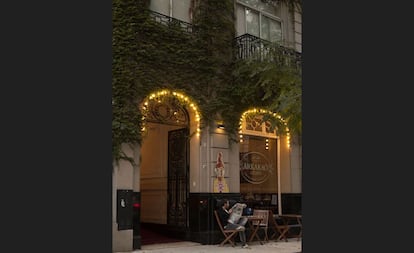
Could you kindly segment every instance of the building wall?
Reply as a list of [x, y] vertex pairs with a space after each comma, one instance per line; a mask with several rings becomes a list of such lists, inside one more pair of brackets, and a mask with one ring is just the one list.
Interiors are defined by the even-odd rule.
[[210, 157], [209, 169], [211, 173], [209, 180], [208, 178], [210, 188], [209, 192], [213, 192], [213, 181], [215, 177], [214, 171], [217, 161], [217, 156], [220, 151], [224, 155], [222, 156], [223, 160], [225, 173], [224, 177], [229, 187], [230, 192], [235, 192], [237, 191], [234, 180], [232, 180], [232, 175], [234, 175], [234, 166], [231, 164], [229, 159], [231, 150], [229, 149], [229, 145], [227, 136], [224, 130], [219, 129], [215, 126], [211, 126], [210, 144], [211, 144], [209, 153]]
[[298, 142], [297, 137], [295, 137], [291, 142], [291, 162], [290, 167], [291, 175], [291, 183], [292, 187], [290, 191], [292, 193], [302, 193], [302, 147]]
[[[203, 135], [199, 136], [193, 135], [190, 140], [190, 151], [189, 149], [190, 154], [189, 161], [190, 165], [189, 180], [189, 192], [201, 192], [206, 187], [202, 178], [206, 178], [206, 170], [202, 168], [204, 167], [201, 161], [205, 152], [202, 147], [202, 141]], [[190, 125], [190, 132], [196, 131], [197, 127], [197, 122], [195, 118], [194, 112], [189, 112], [190, 118]]]
[[[159, 146], [154, 145], [142, 149], [138, 146], [132, 147], [126, 144], [122, 147], [127, 155], [134, 157], [136, 165], [121, 160], [118, 164], [114, 164], [114, 168], [112, 181], [113, 187], [112, 195], [113, 201], [112, 211], [113, 247], [113, 252], [133, 251], [133, 229], [119, 230], [117, 222], [117, 190], [121, 189], [132, 190], [136, 192], [146, 191], [142, 195], [142, 203], [154, 207], [141, 214], [141, 221], [160, 223], [166, 223], [165, 219], [156, 217], [161, 206], [166, 205], [166, 195], [164, 191], [167, 186], [166, 169], [167, 157], [156, 157], [149, 161], [145, 159], [140, 165], [141, 151], [143, 157], [151, 157], [150, 151], [165, 148], [166, 144], [155, 141]], [[216, 195], [212, 194], [213, 188], [214, 169], [218, 152], [222, 152], [226, 179], [229, 186], [230, 194], [240, 193], [239, 149], [238, 143], [230, 144], [224, 130], [219, 129], [215, 126], [206, 126], [199, 137], [194, 135], [190, 140], [190, 173], [189, 177], [190, 193], [200, 195], [202, 200], [207, 199], [211, 209], [214, 205], [212, 200]], [[286, 145], [286, 137], [280, 137], [280, 169], [281, 193], [293, 194], [302, 192], [302, 181], [301, 146], [292, 143], [290, 150]], [[300, 13], [290, 14], [287, 7], [283, 5], [280, 9], [280, 15], [285, 40], [299, 52], [302, 52], [302, 19]], [[202, 217], [210, 220], [205, 226], [207, 230], [214, 228], [214, 221], [209, 210], [207, 210], [208, 217]], [[193, 114], [190, 110], [190, 132], [195, 132], [197, 123]], [[148, 167], [147, 163], [153, 163], [153, 167], [160, 168], [154, 171], [148, 171], [141, 168]], [[155, 135], [148, 138], [168, 139]], [[197, 205], [201, 202], [197, 198], [193, 205]]]
[[[210, 164], [209, 148], [210, 144], [209, 145], [210, 140], [208, 137], [209, 127], [207, 127], [201, 132], [198, 148], [196, 145], [192, 146], [195, 147], [190, 151], [191, 155], [190, 160], [191, 167], [190, 168], [190, 192], [196, 193], [199, 192], [209, 192], [210, 189], [208, 180], [204, 180], [212, 176], [211, 170], [209, 170]], [[198, 155], [195, 155], [195, 151], [198, 151]]]
[[128, 161], [120, 160], [118, 164], [114, 162], [113, 169], [112, 185], [113, 183], [112, 194], [113, 203], [112, 208], [112, 232], [113, 236], [112, 239], [113, 251], [116, 252], [128, 251], [132, 251], [133, 241], [133, 229], [120, 230], [118, 229], [117, 216], [117, 190], [131, 190], [137, 192], [139, 191], [139, 163], [140, 151], [139, 146], [132, 146], [128, 144], [124, 144], [122, 148], [126, 155], [134, 158], [135, 165], [133, 165]]
[[302, 15], [296, 10], [294, 14], [294, 35], [295, 35], [294, 39], [295, 43], [295, 47], [296, 51], [302, 53]]
[[283, 29], [285, 44], [285, 46], [293, 48], [298, 52], [302, 53], [302, 16], [299, 11], [296, 7], [294, 13], [290, 13], [289, 7], [284, 4], [280, 4], [281, 14]]

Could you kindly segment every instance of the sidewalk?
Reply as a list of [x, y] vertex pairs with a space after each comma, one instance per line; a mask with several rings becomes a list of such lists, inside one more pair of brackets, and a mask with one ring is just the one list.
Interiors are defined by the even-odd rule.
[[229, 243], [224, 246], [214, 245], [203, 245], [198, 243], [192, 242], [182, 242], [161, 244], [147, 245], [143, 245], [141, 250], [135, 250], [130, 253], [206, 253], [210, 252], [219, 253], [247, 252], [256, 253], [256, 252], [261, 253], [273, 252], [282, 253], [301, 253], [302, 247], [302, 240], [299, 241], [295, 238], [290, 238], [288, 242], [282, 241], [270, 241], [262, 245], [258, 242], [249, 243], [249, 249], [244, 249], [239, 245], [232, 247]]

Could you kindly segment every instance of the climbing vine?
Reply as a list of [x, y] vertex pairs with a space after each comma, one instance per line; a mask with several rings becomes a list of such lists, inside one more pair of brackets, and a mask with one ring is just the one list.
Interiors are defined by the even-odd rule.
[[121, 152], [122, 143], [141, 143], [142, 137], [143, 116], [139, 107], [141, 102], [154, 91], [165, 89], [181, 92], [189, 96], [199, 107], [201, 122], [201, 128], [217, 120], [223, 120], [231, 140], [236, 140], [241, 114], [252, 106], [260, 106], [279, 113], [292, 124], [291, 128], [299, 130], [294, 124], [300, 125], [300, 100], [301, 94], [300, 75], [295, 67], [278, 65], [270, 62], [242, 61], [235, 60], [234, 43], [235, 34], [234, 19], [234, 0], [212, 0], [194, 1], [196, 7], [192, 23], [192, 32], [185, 31], [176, 23], [161, 23], [155, 20], [148, 9], [149, 0], [113, 0], [113, 21], [112, 108], [113, 112], [112, 127], [112, 152], [114, 160], [131, 159]]

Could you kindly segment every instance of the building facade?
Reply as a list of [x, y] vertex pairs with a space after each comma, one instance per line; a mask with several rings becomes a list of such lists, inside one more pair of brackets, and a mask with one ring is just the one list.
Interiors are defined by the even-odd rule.
[[[254, 86], [261, 80], [261, 75], [246, 79], [244, 62], [253, 60], [273, 65], [281, 64], [269, 59], [276, 54], [271, 51], [277, 49], [279, 60], [297, 69], [301, 67], [302, 27], [300, 2], [294, 1], [250, 0], [147, 0], [143, 1], [114, 1], [114, 64], [116, 83], [123, 78], [133, 85], [114, 89], [113, 107], [119, 105], [125, 90], [134, 95], [132, 100], [140, 116], [135, 130], [140, 132], [141, 140], [121, 143], [120, 150], [124, 158], [114, 159], [112, 185], [113, 212], [112, 223], [114, 253], [141, 248], [141, 224], [146, 223], [158, 225], [182, 239], [207, 244], [217, 244], [221, 236], [214, 219], [213, 212], [219, 200], [224, 198], [245, 203], [251, 208], [270, 209], [275, 213], [301, 213], [302, 181], [301, 133], [289, 131], [289, 123], [282, 112], [272, 110], [272, 98], [266, 98], [266, 88]], [[115, 66], [126, 66], [131, 72], [124, 72]]]

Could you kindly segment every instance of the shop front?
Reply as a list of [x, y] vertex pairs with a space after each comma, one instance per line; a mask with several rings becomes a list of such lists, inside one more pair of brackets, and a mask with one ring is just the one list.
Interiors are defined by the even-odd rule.
[[278, 118], [276, 114], [258, 109], [246, 111], [240, 118], [241, 125], [238, 143], [229, 141], [224, 122], [216, 122], [200, 127], [200, 118], [196, 104], [183, 94], [170, 91], [161, 91], [153, 94], [143, 101], [141, 109], [146, 111], [146, 123], [143, 127], [144, 139], [140, 146], [124, 145], [124, 152], [134, 158], [134, 163], [123, 161], [114, 165], [113, 186], [113, 237], [114, 250], [120, 251], [125, 250], [140, 249], [145, 240], [142, 230], [145, 226], [157, 227], [167, 234], [174, 235], [176, 239], [198, 242], [204, 244], [217, 244], [220, 240], [220, 232], [215, 220], [213, 212], [218, 206], [219, 201], [225, 198], [235, 202], [244, 202], [250, 208], [270, 209], [275, 213], [301, 213], [300, 146], [291, 146], [290, 135], [278, 135], [277, 129], [273, 129], [263, 118], [266, 113]]

